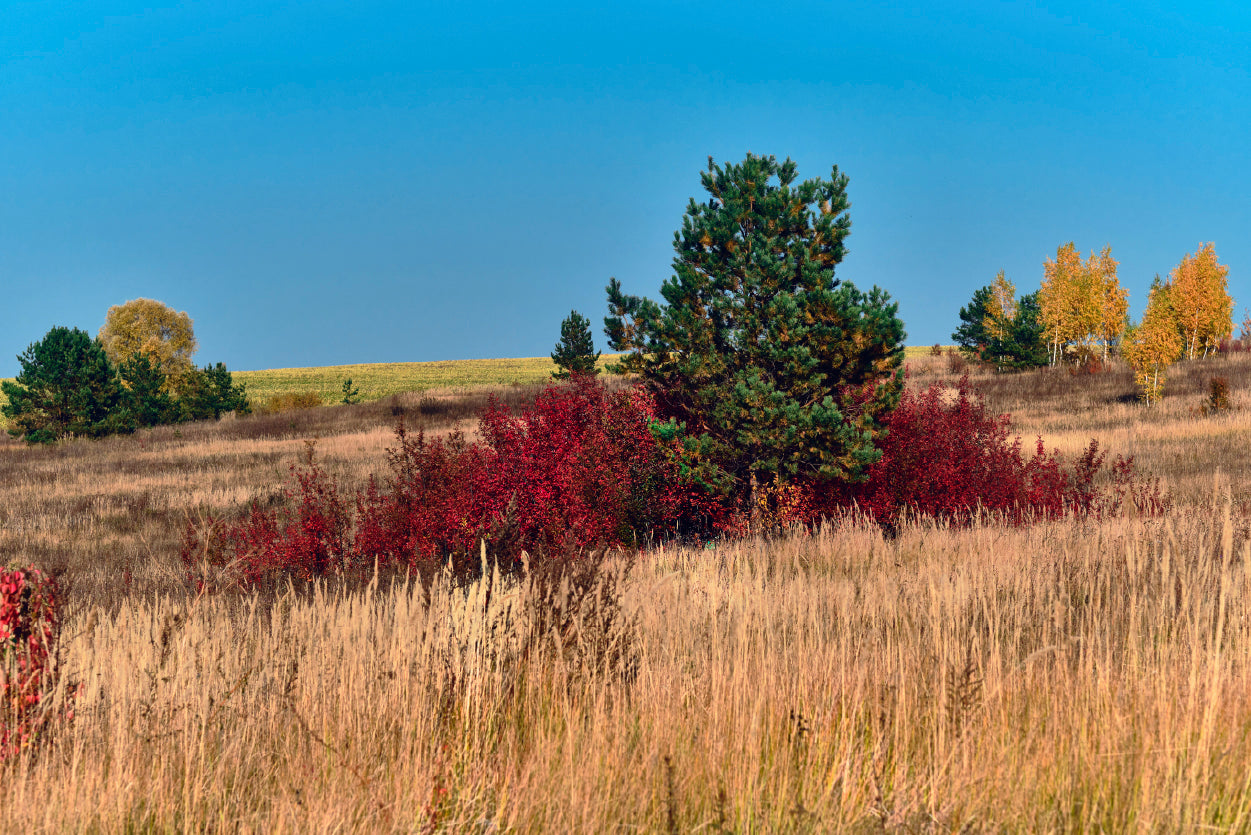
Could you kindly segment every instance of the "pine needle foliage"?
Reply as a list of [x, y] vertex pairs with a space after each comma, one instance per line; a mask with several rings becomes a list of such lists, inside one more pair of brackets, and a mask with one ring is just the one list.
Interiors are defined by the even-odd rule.
[[1038, 291], [1016, 299], [1014, 284], [1000, 271], [993, 283], [975, 291], [969, 304], [959, 311], [960, 325], [952, 334], [953, 339], [966, 355], [1002, 370], [1020, 370], [1047, 365], [1048, 357], [1040, 316]]
[[123, 390], [100, 342], [80, 329], [57, 326], [51, 329], [41, 341], [31, 344], [18, 358], [22, 370], [13, 382], [3, 381], [0, 386], [9, 402], [0, 410], [8, 420], [10, 435], [24, 436], [29, 443], [50, 443], [71, 436], [96, 438], [119, 431], [119, 407], [123, 400]]
[[600, 373], [597, 364], [601, 353], [595, 351], [589, 320], [575, 310], [561, 323], [561, 337], [550, 356], [559, 369], [551, 374], [554, 379], [569, 379], [572, 375], [585, 374], [594, 375]]
[[797, 180], [796, 163], [749, 153], [741, 164], [716, 165], [711, 158], [701, 180], [708, 199], [690, 202], [674, 241], [673, 275], [660, 288], [664, 303], [625, 294], [616, 278], [607, 287], [610, 314], [604, 321], [612, 350], [628, 353], [615, 370], [639, 373], [671, 421], [656, 431], [682, 439], [687, 467], [705, 484], [723, 491], [743, 488], [768, 473], [783, 478], [858, 480], [878, 457], [879, 419], [897, 404], [902, 385], [903, 326], [887, 293], [875, 287], [867, 294], [833, 275], [845, 254], [850, 225], [847, 177], [834, 166], [830, 179]]

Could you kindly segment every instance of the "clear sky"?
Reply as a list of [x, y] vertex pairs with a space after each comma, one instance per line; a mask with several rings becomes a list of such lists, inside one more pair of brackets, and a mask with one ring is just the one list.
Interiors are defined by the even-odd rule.
[[140, 296], [161, 300], [194, 318], [201, 363], [223, 361], [232, 369], [548, 354], [571, 308], [591, 317], [601, 349], [606, 282], [615, 275], [631, 293], [655, 296], [670, 272], [673, 236], [708, 158], [739, 162], [747, 151], [795, 159], [801, 177], [828, 176], [834, 164], [850, 177], [852, 232], [838, 275], [865, 289], [878, 284], [899, 301], [910, 344], [948, 343], [961, 306], [1002, 268], [1023, 293], [1038, 288], [1044, 260], [1071, 239], [1084, 254], [1110, 243], [1137, 316], [1151, 279], [1209, 240], [1227, 266], [1240, 321], [1251, 277], [1251, 11], [1243, 4], [1072, 3], [632, 2], [627, 4], [440, 2], [0, 2], [0, 377], [17, 373], [16, 355], [56, 324], [98, 331], [108, 307]]

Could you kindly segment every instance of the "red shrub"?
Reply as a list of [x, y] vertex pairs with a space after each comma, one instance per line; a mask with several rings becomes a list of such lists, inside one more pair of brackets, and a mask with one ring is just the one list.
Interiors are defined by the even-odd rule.
[[50, 719], [46, 702], [56, 683], [56, 645], [60, 629], [58, 592], [55, 582], [37, 569], [0, 568], [0, 761], [16, 754], [33, 743]]
[[484, 540], [493, 556], [514, 560], [523, 551], [549, 556], [571, 556], [590, 549], [636, 544], [650, 536], [670, 533], [694, 518], [717, 520], [722, 515], [719, 503], [680, 477], [675, 454], [650, 431], [656, 418], [654, 401], [638, 387], [611, 393], [596, 379], [584, 376], [543, 390], [532, 407], [515, 415], [494, 403], [480, 419], [481, 443], [469, 443], [458, 432], [446, 439], [427, 440], [422, 433], [412, 436], [402, 422], [396, 427], [397, 446], [388, 452], [389, 479], [371, 478], [367, 488], [350, 503], [312, 458], [296, 475], [295, 509], [280, 513], [255, 507], [237, 524], [188, 527], [181, 554], [189, 567], [200, 561], [234, 568], [243, 584], [254, 584], [273, 572], [306, 578], [373, 565], [407, 567], [438, 564], [450, 558], [464, 570], [477, 566], [479, 544]]
[[351, 566], [353, 559], [350, 505], [341, 498], [336, 484], [315, 460], [310, 446], [304, 469], [291, 468], [297, 486], [288, 496], [296, 500], [293, 513], [283, 514], [253, 504], [246, 516], [237, 523], [229, 525], [210, 517], [202, 526], [189, 521], [184, 537], [180, 554], [185, 565], [196, 570], [198, 583], [202, 586], [206, 583], [201, 563], [226, 571], [232, 580], [252, 586], [273, 573], [289, 575], [305, 580], [340, 572]]
[[953, 391], [936, 383], [920, 393], [905, 390], [898, 408], [884, 421], [888, 430], [881, 460], [871, 467], [865, 484], [839, 486], [825, 492], [823, 507], [855, 505], [889, 528], [897, 524], [901, 515], [909, 512], [965, 525], [979, 514], [992, 514], [1015, 524], [1067, 515], [1103, 517], [1120, 513], [1127, 498], [1143, 513], [1160, 513], [1168, 501], [1161, 496], [1158, 481], [1140, 479], [1131, 459], [1117, 458], [1112, 467], [1110, 484], [1100, 488], [1096, 481], [1105, 460], [1094, 439], [1070, 469], [1064, 468], [1056, 452], [1047, 453], [1040, 438], [1032, 455], [1024, 455], [1019, 437], [1012, 437], [1010, 416], [991, 414], [965, 377]]
[[650, 429], [656, 418], [655, 402], [639, 387], [612, 394], [592, 377], [582, 376], [567, 386], [546, 388], [531, 409], [515, 417], [500, 408], [490, 408], [482, 418], [482, 435], [493, 456], [486, 477], [488, 492], [495, 497], [495, 513], [506, 515], [511, 504], [513, 517], [505, 521], [512, 526], [497, 540], [506, 552], [517, 553], [522, 549], [568, 554], [592, 547], [636, 544], [649, 536], [670, 534], [682, 519], [700, 511], [718, 513], [716, 503], [680, 477], [674, 460]]

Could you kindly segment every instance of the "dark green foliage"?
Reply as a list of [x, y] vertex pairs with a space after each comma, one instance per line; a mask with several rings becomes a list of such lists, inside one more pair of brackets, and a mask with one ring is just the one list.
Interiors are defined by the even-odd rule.
[[342, 398], [341, 402], [346, 405], [353, 405], [360, 402], [360, 394], [358, 388], [354, 388], [352, 378], [349, 377], [344, 380], [342, 387]]
[[1036, 291], [1019, 299], [1017, 313], [1009, 339], [1001, 348], [1005, 363], [1015, 369], [1039, 368], [1048, 364], [1049, 358], [1043, 334], [1043, 326], [1040, 319], [1039, 293]]
[[126, 390], [123, 400], [126, 422], [134, 428], [150, 427], [175, 422], [179, 416], [178, 407], [168, 392], [166, 385], [167, 379], [160, 361], [153, 361], [145, 354], [136, 353], [118, 367], [118, 374]]
[[639, 373], [671, 421], [655, 430], [663, 436], [681, 437], [686, 453], [685, 467], [710, 487], [740, 491], [760, 475], [774, 472], [782, 478], [858, 480], [879, 456], [880, 419], [897, 404], [902, 387], [903, 327], [887, 294], [877, 288], [866, 294], [834, 277], [850, 227], [845, 177], [834, 167], [830, 181], [815, 179], [796, 184], [796, 164], [749, 154], [740, 165], [710, 166], [700, 179], [709, 196], [706, 202], [691, 201], [675, 239], [674, 275], [662, 285], [663, 303], [624, 294], [616, 278], [607, 287], [610, 314], [604, 324], [612, 349], [630, 353], [615, 370]]
[[1044, 342], [1039, 314], [1038, 291], [1018, 299], [1016, 313], [1006, 338], [996, 338], [986, 328], [988, 309], [992, 296], [992, 287], [988, 285], [975, 291], [969, 304], [958, 312], [961, 323], [951, 337], [966, 355], [1004, 370], [1016, 370], [1041, 367], [1048, 364], [1047, 348]]
[[252, 411], [246, 395], [246, 388], [244, 384], [233, 385], [231, 374], [222, 362], [186, 373], [178, 380], [178, 398], [182, 412], [182, 420], [218, 419], [224, 413], [233, 411], [239, 414], [247, 414]]
[[67, 436], [100, 437], [126, 428], [117, 409], [123, 398], [123, 391], [100, 343], [78, 328], [53, 327], [41, 341], [30, 345], [18, 358], [22, 369], [15, 381], [0, 384], [9, 401], [1, 410], [9, 422], [9, 434], [24, 437], [29, 443], [50, 443]]
[[558, 371], [552, 373], [554, 379], [567, 379], [574, 374], [598, 374], [599, 370], [596, 366], [600, 356], [595, 350], [589, 320], [582, 316], [575, 310], [561, 323], [561, 337], [551, 355], [552, 360], [558, 367]]
[[168, 423], [220, 417], [223, 412], [250, 413], [244, 385], [233, 385], [230, 372], [220, 363], [178, 376], [172, 397], [162, 365], [143, 354], [134, 354], [117, 368], [111, 364], [100, 342], [77, 328], [53, 327], [41, 342], [32, 344], [18, 359], [23, 369], [14, 382], [0, 383], [9, 402], [0, 411], [8, 419], [10, 435], [23, 437], [28, 443], [50, 443], [69, 436], [95, 438]]
[[960, 309], [959, 316], [961, 323], [952, 335], [954, 342], [967, 354], [979, 358], [991, 339], [985, 327], [988, 311], [988, 305], [992, 296], [992, 287], [988, 285], [975, 291], [969, 305]]

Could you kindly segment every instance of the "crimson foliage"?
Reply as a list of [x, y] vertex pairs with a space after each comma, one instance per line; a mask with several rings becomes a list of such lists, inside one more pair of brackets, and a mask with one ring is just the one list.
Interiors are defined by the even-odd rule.
[[905, 391], [898, 408], [884, 421], [888, 430], [881, 459], [869, 469], [866, 483], [838, 486], [826, 492], [817, 506], [823, 510], [854, 505], [889, 529], [897, 525], [902, 515], [914, 514], [964, 525], [980, 515], [992, 515], [1016, 525], [1068, 515], [1100, 518], [1121, 513], [1129, 502], [1142, 514], [1159, 514], [1167, 503], [1156, 480], [1141, 477], [1130, 458], [1117, 457], [1104, 480], [1099, 478], [1106, 459], [1094, 439], [1072, 466], [1066, 468], [1055, 450], [1048, 454], [1039, 438], [1031, 455], [1023, 452], [1021, 438], [1012, 436], [1010, 416], [991, 414], [965, 377], [953, 389], [936, 384], [921, 392]]
[[57, 678], [55, 646], [60, 632], [59, 599], [55, 581], [36, 568], [0, 568], [0, 761], [15, 755], [35, 741], [52, 718], [44, 702], [51, 693]]
[[579, 375], [567, 384], [546, 387], [532, 407], [515, 414], [495, 403], [480, 416], [479, 443], [470, 443], [459, 433], [433, 440], [397, 425], [396, 446], [388, 452], [389, 478], [372, 478], [361, 494], [347, 498], [311, 454], [305, 466], [295, 472], [294, 509], [268, 510], [255, 505], [241, 521], [188, 527], [182, 550], [183, 560], [192, 568], [203, 562], [230, 569], [248, 586], [276, 573], [305, 578], [374, 567], [430, 567], [451, 560], [458, 569], [470, 571], [479, 564], [478, 545], [485, 541], [492, 555], [505, 561], [518, 560], [522, 551], [549, 557], [578, 555], [588, 550], [637, 544], [653, 536], [671, 534], [684, 524], [716, 522], [723, 514], [720, 504], [678, 473], [676, 442], [661, 442], [650, 428], [657, 419], [655, 403], [640, 387], [611, 392], [594, 378]]

